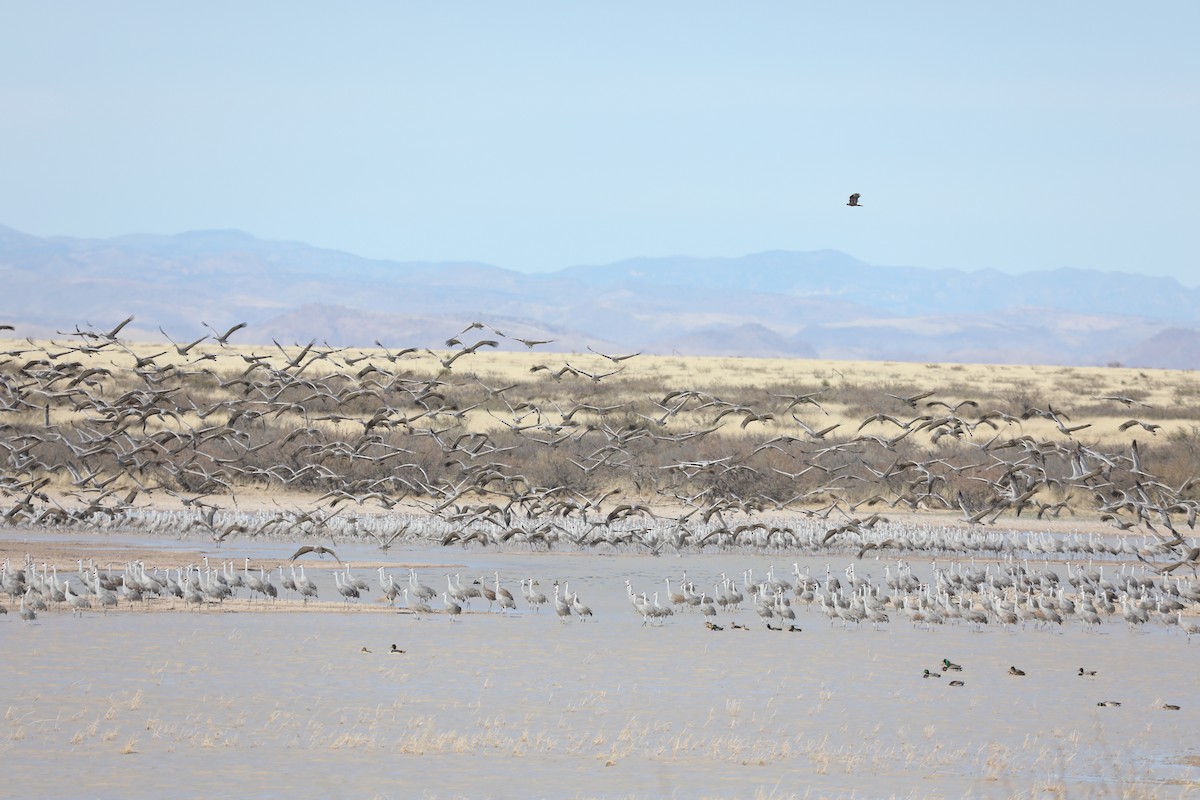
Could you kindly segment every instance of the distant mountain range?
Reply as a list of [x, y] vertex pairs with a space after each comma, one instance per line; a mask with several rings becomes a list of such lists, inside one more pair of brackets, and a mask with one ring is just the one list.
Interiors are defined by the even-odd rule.
[[232, 338], [238, 343], [323, 341], [335, 346], [444, 347], [446, 339], [477, 319], [518, 338], [555, 340], [541, 349], [556, 351], [612, 350], [664, 354], [1049, 364], [1200, 368], [1200, 289], [1185, 287], [1173, 279], [1063, 268], [1014, 276], [992, 270], [974, 271], [873, 266], [837, 251], [759, 253], [738, 258], [637, 258], [606, 265], [574, 266], [550, 273], [527, 274], [474, 262], [396, 262], [370, 259], [293, 242], [263, 240], [239, 231], [201, 231], [168, 236], [134, 235], [109, 239], [39, 238], [0, 225], [0, 322], [14, 325], [19, 336], [47, 336], [87, 324], [109, 328], [131, 313], [137, 319], [121, 333], [128, 338], [163, 341], [160, 327], [177, 340], [190, 338], [243, 321], [250, 324]]

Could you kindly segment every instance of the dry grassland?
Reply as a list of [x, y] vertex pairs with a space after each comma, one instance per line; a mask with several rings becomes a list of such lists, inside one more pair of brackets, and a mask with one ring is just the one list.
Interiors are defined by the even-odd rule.
[[[681, 390], [703, 391], [743, 405], [778, 394], [815, 394], [825, 414], [797, 413], [807, 420], [856, 427], [865, 417], [895, 405], [886, 395], [934, 391], [929, 400], [951, 404], [972, 399], [982, 408], [999, 409], [1018, 415], [1027, 407], [1052, 407], [1093, 425], [1082, 438], [1098, 443], [1124, 445], [1132, 438], [1118, 426], [1134, 417], [1162, 426], [1154, 435], [1159, 438], [1191, 433], [1200, 423], [1200, 372], [1119, 367], [917, 363], [913, 362], [635, 355], [616, 364], [600, 355], [479, 350], [445, 370], [441, 362], [456, 352], [419, 350], [390, 361], [379, 348], [345, 348], [336, 353], [352, 359], [355, 374], [371, 367], [415, 380], [468, 380], [473, 375], [489, 386], [514, 386], [513, 395], [529, 401], [546, 400], [562, 404], [601, 394], [615, 403], [635, 403]], [[281, 363], [300, 354], [304, 348], [249, 345], [222, 347], [201, 345], [191, 351], [192, 359], [227, 381], [245, 372], [249, 359], [265, 355]], [[86, 368], [109, 366], [132, 370], [138, 358], [156, 355], [167, 363], [173, 355], [160, 343], [129, 343], [130, 352], [107, 349], [99, 353], [70, 355]], [[335, 355], [334, 361], [314, 361], [304, 374], [310, 378], [327, 378], [348, 371]], [[500, 425], [481, 411], [467, 411], [468, 430], [494, 430]], [[1022, 432], [1038, 437], [1054, 432], [1054, 423], [1037, 418], [1023, 421]], [[777, 433], [795, 429], [795, 423], [787, 416], [756, 425], [756, 430]], [[602, 379], [598, 381], [578, 376], [550, 377], [567, 365]], [[28, 341], [0, 340], [0, 352], [29, 349]], [[745, 429], [725, 425], [717, 436], [745, 436]], [[33, 351], [55, 352], [54, 342], [36, 342]], [[1128, 397], [1134, 406], [1103, 398]]]

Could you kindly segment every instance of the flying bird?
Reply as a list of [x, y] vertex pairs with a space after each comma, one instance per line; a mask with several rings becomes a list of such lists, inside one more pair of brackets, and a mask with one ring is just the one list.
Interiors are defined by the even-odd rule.
[[856, 192], [850, 195], [847, 205], [853, 207], [862, 207], [859, 201], [861, 194]]
[[527, 348], [532, 349], [534, 346], [551, 343], [555, 340], [540, 340], [526, 339], [518, 337], [511, 337], [516, 341], [524, 344]]
[[[242, 323], [235, 324], [222, 334], [216, 336], [216, 341], [223, 346], [228, 344], [228, 338], [236, 331], [247, 326], [247, 322], [240, 322]], [[202, 325], [211, 329], [215, 335], [218, 331], [206, 322], [202, 322]]]
[[1139, 426], [1151, 433], [1153, 435], [1157, 435], [1157, 432], [1162, 426], [1158, 424], [1150, 423], [1135, 419], [1130, 419], [1118, 426], [1118, 430], [1123, 432], [1132, 427]]
[[105, 334], [103, 334], [103, 338], [107, 339], [114, 342], [118, 333], [128, 324], [134, 320], [134, 316], [131, 315], [124, 320], [116, 325], [112, 330]]
[[340, 565], [340, 560], [336, 555], [332, 549], [320, 545], [314, 546], [305, 545], [300, 547], [288, 560], [293, 561], [303, 555], [310, 553], [315, 553], [318, 555], [323, 555], [327, 554], [333, 556]]

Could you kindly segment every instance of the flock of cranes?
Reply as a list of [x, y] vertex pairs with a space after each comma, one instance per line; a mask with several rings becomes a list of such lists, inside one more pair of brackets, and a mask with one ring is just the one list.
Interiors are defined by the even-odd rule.
[[[860, 423], [826, 422], [831, 390], [783, 387], [728, 397], [702, 388], [629, 388], [616, 378], [636, 355], [593, 354], [613, 369], [538, 363], [524, 381], [491, 386], [466, 366], [508, 336], [478, 322], [448, 340], [449, 357], [409, 349], [362, 351], [314, 344], [254, 353], [228, 345], [241, 324], [188, 343], [137, 351], [119, 337], [128, 319], [108, 330], [77, 327], [51, 343], [28, 342], [0, 351], [0, 524], [12, 527], [140, 530], [181, 535], [200, 531], [218, 544], [231, 538], [374, 540], [384, 552], [395, 543], [672, 552], [740, 549], [895, 555], [924, 552], [1131, 558], [1165, 570], [1196, 569], [1200, 553], [1191, 537], [1199, 507], [1195, 474], [1171, 480], [1156, 474], [1135, 438], [1115, 450], [1084, 438], [1093, 426], [1048, 403], [1001, 409], [931, 390], [881, 392]], [[1078, 514], [1112, 525], [1112, 535], [1020, 532], [1018, 518], [1061, 519]], [[267, 493], [273, 498], [271, 511], [240, 509], [239, 496]], [[910, 510], [937, 514], [955, 524], [915, 523], [890, 516]], [[1088, 399], [1131, 408], [1141, 401], [1116, 394]], [[1156, 424], [1132, 419], [1119, 427], [1154, 434]], [[1050, 435], [1032, 435], [1033, 423], [1053, 426]], [[469, 332], [485, 329], [488, 337], [464, 344]], [[420, 371], [432, 355], [440, 369]]]
[[[0, 594], [16, 602], [22, 621], [32, 622], [39, 611], [58, 610], [81, 616], [87, 611], [130, 610], [151, 608], [189, 610], [222, 605], [236, 597], [251, 603], [307, 603], [320, 600], [320, 587], [301, 563], [276, 564], [272, 569], [252, 565], [248, 556], [240, 566], [227, 560], [215, 565], [205, 556], [202, 563], [170, 568], [148, 568], [142, 561], [131, 561], [116, 569], [78, 560], [77, 571], [60, 573], [58, 566], [28, 558], [16, 566], [8, 558], [0, 563]], [[414, 567], [400, 581], [384, 567], [376, 567], [374, 582], [353, 571], [351, 562], [331, 571], [334, 589], [347, 610], [373, 594], [390, 609], [399, 606], [417, 616], [441, 612], [457, 619], [465, 609], [506, 614], [519, 611], [517, 599], [502, 582], [498, 571], [464, 582], [461, 573], [444, 573], [445, 586], [432, 586], [421, 579]], [[569, 581], [554, 581], [553, 608], [561, 622], [575, 616], [583, 622], [594, 615], [570, 586]], [[519, 579], [523, 610], [537, 614], [550, 602], [535, 578]], [[0, 603], [0, 614], [8, 614], [7, 606]], [[486, 601], [486, 610], [477, 607]]]
[[1200, 581], [1151, 574], [1148, 570], [1115, 570], [1066, 564], [1066, 578], [1050, 567], [1034, 568], [1027, 563], [1012, 561], [998, 565], [976, 566], [956, 562], [940, 567], [934, 561], [930, 576], [920, 580], [905, 559], [885, 566], [882, 580], [857, 572], [852, 562], [839, 579], [826, 564], [825, 575], [814, 575], [794, 563], [791, 576], [777, 575], [772, 567], [757, 581], [748, 570], [737, 580], [725, 575], [701, 588], [684, 573], [674, 590], [668, 577], [661, 599], [659, 589], [637, 591], [628, 579], [625, 583], [628, 600], [645, 625], [659, 624], [679, 611], [699, 612], [712, 630], [724, 630], [714, 620], [721, 614], [752, 608], [768, 630], [797, 632], [797, 608], [809, 613], [819, 611], [833, 625], [880, 628], [896, 618], [923, 628], [955, 623], [977, 630], [989, 625], [1011, 629], [1054, 630], [1066, 624], [1079, 624], [1090, 632], [1109, 622], [1122, 621], [1132, 629], [1149, 623], [1178, 628], [1188, 639], [1200, 633], [1200, 626], [1184, 617], [1200, 600]]
[[[686, 573], [647, 588], [625, 579], [625, 597], [644, 626], [659, 626], [675, 615], [700, 617], [711, 630], [747, 628], [756, 615], [767, 630], [801, 632], [800, 619], [821, 615], [833, 626], [880, 629], [895, 620], [926, 628], [950, 624], [980, 630], [986, 627], [1056, 631], [1065, 625], [1080, 625], [1086, 632], [1121, 623], [1134, 630], [1148, 624], [1179, 630], [1190, 641], [1200, 628], [1188, 615], [1200, 599], [1200, 579], [1160, 574], [1143, 566], [1065, 563], [1062, 574], [1047, 563], [1040, 567], [1014, 559], [983, 565], [955, 561], [920, 569], [899, 558], [874, 575], [850, 562], [839, 575], [826, 563], [823, 573], [793, 563], [790, 572], [777, 572], [773, 566], [756, 578], [753, 568], [698, 580]], [[32, 622], [39, 611], [56, 610], [81, 616], [90, 611], [222, 607], [235, 597], [253, 603], [307, 603], [321, 599], [321, 588], [300, 563], [253, 566], [248, 556], [240, 565], [227, 561], [150, 569], [136, 560], [115, 569], [80, 560], [73, 573], [27, 558], [23, 564], [0, 563], [0, 593], [16, 604], [21, 621]], [[371, 581], [345, 561], [332, 571], [333, 586], [347, 612], [369, 597], [418, 617], [440, 613], [457, 622], [465, 613], [538, 613], [548, 605], [560, 621], [592, 619], [594, 613], [567, 581], [554, 580], [551, 598], [533, 578], [519, 578], [519, 599], [502, 582], [499, 571], [464, 580], [461, 573], [445, 572], [440, 580], [424, 581], [413, 567], [400, 580], [383, 566], [375, 569]]]

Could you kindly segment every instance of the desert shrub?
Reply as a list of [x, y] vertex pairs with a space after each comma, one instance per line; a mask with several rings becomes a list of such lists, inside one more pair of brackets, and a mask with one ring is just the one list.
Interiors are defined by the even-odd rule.
[[[1200, 424], [1193, 424], [1185, 428], [1178, 429], [1169, 434], [1165, 442], [1153, 444], [1144, 451], [1145, 456], [1150, 460], [1156, 473], [1164, 483], [1171, 487], [1179, 488], [1189, 481], [1200, 478]], [[1200, 479], [1180, 493], [1185, 499], [1200, 500]]]

